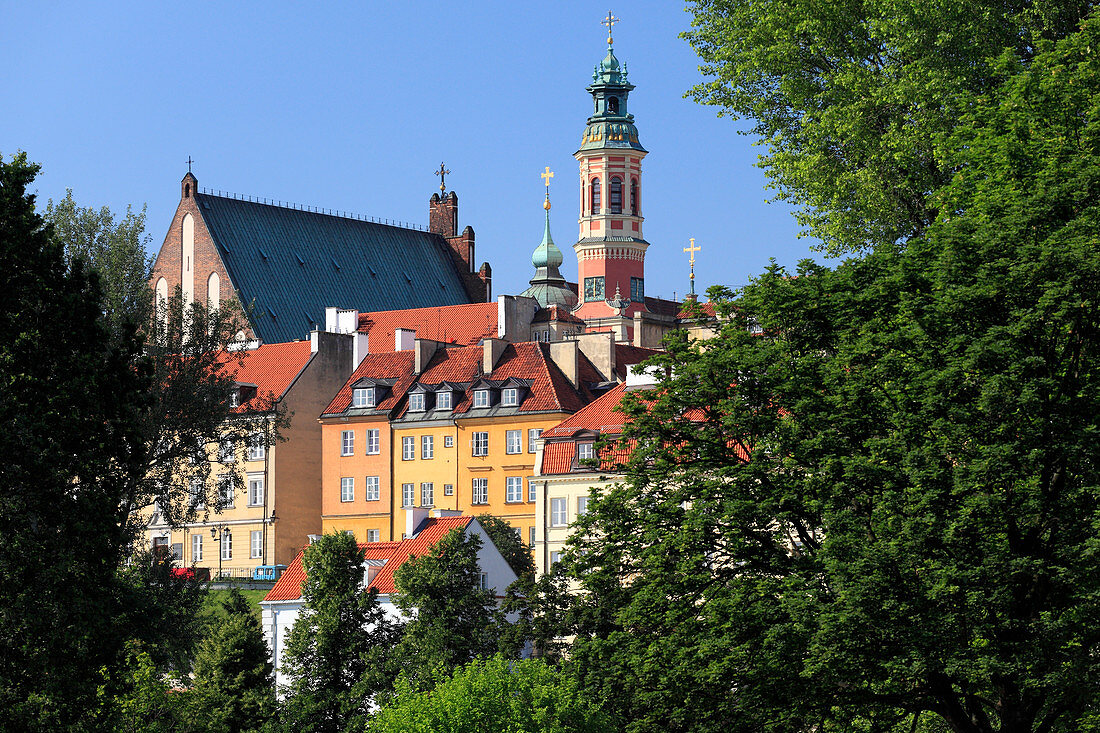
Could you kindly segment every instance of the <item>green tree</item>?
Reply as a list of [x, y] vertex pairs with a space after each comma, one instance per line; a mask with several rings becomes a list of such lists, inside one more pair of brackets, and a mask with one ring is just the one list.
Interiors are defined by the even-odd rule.
[[792, 203], [807, 234], [821, 238], [825, 251], [839, 253], [902, 241], [925, 231], [939, 211], [931, 195], [952, 179], [953, 168], [944, 164], [939, 144], [978, 99], [996, 89], [1001, 80], [996, 60], [1007, 50], [1021, 64], [1028, 67], [1043, 43], [1070, 35], [1093, 6], [1090, 2], [928, 3], [920, 0], [822, 3], [809, 0], [691, 0], [692, 30], [685, 35], [701, 58], [708, 79], [692, 91], [698, 102], [720, 106], [724, 115], [751, 120], [747, 129], [768, 147], [760, 162], [778, 199]]
[[144, 324], [151, 316], [153, 298], [149, 283], [152, 260], [146, 252], [150, 239], [145, 232], [146, 208], [135, 214], [129, 206], [124, 216], [118, 222], [107, 206], [97, 209], [79, 207], [72, 197], [72, 190], [68, 189], [64, 198], [59, 203], [48, 201], [45, 220], [52, 225], [54, 235], [63, 246], [67, 260], [83, 259], [86, 265], [98, 273], [103, 294], [104, 314], [112, 331], [118, 330], [126, 322]]
[[275, 705], [273, 669], [260, 624], [244, 596], [235, 587], [221, 603], [225, 614], [211, 624], [210, 631], [198, 649], [194, 663], [194, 684], [191, 701], [196, 716], [205, 719], [208, 729], [236, 733], [261, 729], [273, 713]]
[[174, 733], [185, 730], [197, 730], [188, 723], [184, 697], [171, 691], [170, 686], [179, 685], [179, 680], [171, 676], [165, 677], [140, 643], [132, 642], [127, 645], [122, 675], [105, 668], [100, 672], [104, 682], [97, 691], [98, 704], [92, 729], [130, 733]]
[[0, 276], [0, 455], [6, 456], [0, 471], [0, 558], [6, 581], [0, 584], [0, 709], [5, 710], [5, 726], [31, 731], [71, 726], [93, 709], [100, 668], [115, 669], [128, 633], [118, 614], [115, 573], [123, 557], [122, 514], [127, 493], [144, 472], [147, 448], [140, 430], [140, 416], [145, 408], [150, 376], [133, 335], [111, 337], [102, 326], [99, 288], [80, 260], [70, 262], [35, 209], [33, 195], [26, 192], [38, 170], [21, 152], [7, 162], [0, 158], [0, 251], [5, 264]]
[[493, 515], [487, 513], [476, 516], [476, 520], [504, 558], [519, 580], [533, 579], [535, 571], [535, 565], [531, 550], [520, 537], [518, 530], [506, 521]]
[[304, 607], [288, 638], [283, 660], [284, 668], [293, 681], [283, 690], [285, 697], [280, 712], [281, 723], [290, 730], [320, 733], [362, 729], [375, 694], [391, 689], [396, 674], [390, 652], [400, 636], [401, 628], [379, 608], [376, 592], [363, 591], [364, 554], [350, 535], [335, 533], [323, 537], [307, 549], [303, 557], [306, 579], [302, 591]]
[[987, 92], [944, 142], [944, 163], [957, 173], [935, 199], [939, 217], [924, 235], [828, 270], [807, 261], [793, 274], [775, 266], [739, 294], [711, 291], [727, 322], [719, 338], [694, 344], [681, 334], [655, 362], [670, 368], [652, 392], [628, 393], [626, 438], [638, 444], [621, 484], [598, 494], [574, 539], [568, 563], [585, 592], [578, 597], [579, 634], [570, 660], [589, 695], [611, 701], [633, 730], [872, 731], [949, 730], [958, 733], [1032, 733], [1089, 729], [1096, 716], [1100, 678], [1100, 580], [1095, 571], [1100, 516], [1097, 418], [1100, 402], [1100, 23], [1090, 18], [1080, 32], [1042, 46], [1030, 64], [1007, 52], [996, 65], [1005, 83]]
[[518, 733], [609, 733], [616, 730], [610, 718], [579, 692], [575, 681], [540, 660], [510, 661], [499, 655], [489, 659], [473, 661], [449, 674], [435, 673], [429, 690], [418, 691], [404, 679], [399, 681], [395, 698], [377, 713], [367, 729], [373, 733], [432, 733], [439, 731], [479, 733], [490, 730]]
[[397, 591], [393, 601], [409, 619], [395, 653], [413, 686], [422, 687], [429, 685], [436, 670], [447, 672], [480, 656], [489, 656], [498, 650], [505, 621], [497, 606], [492, 588], [482, 588], [478, 552], [481, 547], [481, 537], [455, 528], [425, 554], [402, 564], [393, 575]]

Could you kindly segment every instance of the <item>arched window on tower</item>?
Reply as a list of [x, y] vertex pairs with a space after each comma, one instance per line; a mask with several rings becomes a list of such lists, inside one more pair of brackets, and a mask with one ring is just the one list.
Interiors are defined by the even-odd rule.
[[591, 212], [594, 216], [600, 212], [601, 203], [600, 178], [593, 178], [591, 185]]
[[638, 215], [638, 185], [636, 179], [632, 179], [630, 187], [630, 209], [631, 215], [636, 216]]
[[609, 97], [607, 101], [607, 109], [608, 113], [613, 114], [619, 114], [619, 101], [617, 97]]
[[617, 176], [611, 179], [610, 186], [610, 194], [609, 201], [611, 213], [618, 214], [622, 213], [623, 195], [623, 188], [622, 179]]

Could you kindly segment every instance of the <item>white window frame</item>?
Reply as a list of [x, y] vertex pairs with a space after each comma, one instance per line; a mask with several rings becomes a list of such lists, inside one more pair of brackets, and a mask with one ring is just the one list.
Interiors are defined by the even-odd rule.
[[192, 510], [199, 511], [204, 511], [206, 507], [205, 502], [205, 483], [202, 478], [195, 477], [191, 479], [189, 486], [191, 498], [190, 502]]
[[445, 390], [436, 393], [436, 410], [452, 410], [452, 392], [449, 390]]
[[226, 438], [219, 441], [218, 454], [218, 460], [222, 463], [232, 463], [235, 459], [236, 453], [234, 443], [231, 439]]
[[501, 393], [501, 406], [518, 406], [519, 402], [518, 395], [518, 388], [504, 388]]
[[471, 444], [472, 456], [479, 457], [488, 456], [489, 434], [487, 431], [476, 431], [471, 434]]
[[409, 406], [408, 408], [410, 412], [424, 412], [426, 409], [426, 404], [425, 393], [411, 393], [409, 396]]
[[448, 435], [444, 437], [444, 448], [452, 448], [454, 445], [454, 436]]
[[235, 507], [235, 492], [233, 482], [231, 478], [224, 474], [219, 479], [218, 485], [219, 499], [219, 504], [225, 509], [230, 509]]
[[341, 456], [350, 456], [354, 455], [354, 430], [345, 430], [341, 432]]
[[402, 507], [407, 508], [413, 507], [415, 503], [415, 483], [402, 483]]
[[444, 484], [443, 493], [444, 491], [444, 496], [452, 496], [454, 493], [454, 484]]
[[522, 431], [518, 429], [514, 430], [506, 430], [506, 454], [518, 454], [522, 453]]
[[366, 455], [376, 455], [380, 454], [380, 429], [366, 429]]
[[489, 390], [485, 389], [478, 390], [475, 390], [473, 394], [473, 401], [472, 406], [475, 408], [480, 408], [489, 407], [491, 403], [489, 395]]
[[[263, 474], [250, 474], [247, 476], [248, 488], [248, 506], [252, 507], [264, 505], [264, 494], [265, 490]], [[255, 489], [258, 484], [258, 493]]]
[[529, 546], [534, 547], [536, 543], [536, 527], [532, 525], [529, 529]]
[[567, 517], [568, 508], [567, 499], [563, 497], [550, 498], [551, 520], [551, 527], [563, 527], [568, 526], [568, 515]]
[[380, 476], [365, 476], [365, 501], [376, 501], [380, 500]]
[[423, 435], [421, 438], [421, 458], [424, 460], [429, 460], [434, 458], [434, 436], [430, 435]]
[[584, 516], [588, 511], [588, 507], [589, 497], [586, 495], [577, 497], [577, 517]]
[[227, 529], [222, 531], [220, 540], [221, 560], [232, 560], [232, 532]]
[[425, 507], [434, 506], [434, 482], [422, 482], [420, 485], [420, 506]]
[[488, 504], [488, 479], [483, 477], [477, 477], [472, 479], [471, 504], [478, 505]]
[[536, 441], [540, 438], [543, 431], [541, 428], [528, 429], [528, 453], [536, 453], [537, 447]]
[[340, 501], [343, 503], [354, 502], [354, 488], [355, 481], [354, 477], [341, 477], [340, 482]]
[[191, 536], [191, 557], [192, 563], [201, 562], [203, 558], [203, 535], [196, 533]]
[[552, 551], [550, 554], [551, 565], [554, 565], [560, 562], [561, 552], [557, 551]]
[[252, 530], [250, 533], [250, 558], [253, 559], [262, 558], [263, 548], [263, 543], [262, 530]]
[[531, 479], [528, 483], [528, 502], [535, 502], [537, 499], [537, 482]]
[[416, 448], [415, 441], [415, 436], [402, 436], [402, 461], [410, 461], [415, 459]]
[[590, 442], [577, 443], [577, 460], [580, 461], [589, 460], [594, 458], [594, 443]]
[[367, 529], [367, 542], [369, 543], [380, 542], [380, 529]]
[[523, 502], [523, 481], [522, 477], [516, 477], [510, 476], [506, 478], [506, 503], [519, 503]]
[[353, 390], [353, 407], [372, 408], [376, 406], [375, 387], [368, 387], [364, 388], [360, 387]]
[[479, 590], [488, 590], [489, 587], [488, 582], [488, 572], [479, 572]]
[[248, 446], [248, 461], [255, 461], [264, 460], [266, 453], [266, 440], [265, 435], [261, 432], [257, 432], [250, 435]]

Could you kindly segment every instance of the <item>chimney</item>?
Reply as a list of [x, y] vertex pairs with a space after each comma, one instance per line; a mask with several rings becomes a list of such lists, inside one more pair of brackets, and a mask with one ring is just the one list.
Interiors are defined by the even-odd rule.
[[500, 357], [508, 344], [505, 340], [494, 338], [486, 338], [482, 340], [483, 353], [482, 368], [483, 374], [487, 375], [491, 373]]
[[413, 507], [405, 510], [406, 527], [405, 528], [405, 537], [409, 538], [413, 537], [420, 526], [430, 515], [430, 509], [422, 507]]
[[441, 345], [438, 341], [417, 338], [414, 342], [414, 374], [419, 375], [424, 371], [433, 356]]
[[395, 339], [394, 351], [398, 351], [410, 350], [414, 348], [416, 330], [399, 328], [394, 331]]
[[429, 231], [445, 238], [454, 238], [458, 231], [457, 227], [458, 215], [458, 196], [452, 191], [443, 195], [433, 194], [430, 200], [429, 209]]
[[579, 387], [579, 349], [577, 341], [550, 342], [549, 347], [550, 358], [563, 373], [574, 387]]
[[615, 379], [616, 354], [613, 334], [606, 332], [598, 332], [589, 334], [582, 334], [575, 337], [580, 350], [596, 368], [604, 379], [608, 381]]
[[332, 333], [347, 334], [355, 333], [358, 329], [359, 325], [359, 312], [354, 309], [342, 309], [328, 306], [325, 310], [325, 330]]

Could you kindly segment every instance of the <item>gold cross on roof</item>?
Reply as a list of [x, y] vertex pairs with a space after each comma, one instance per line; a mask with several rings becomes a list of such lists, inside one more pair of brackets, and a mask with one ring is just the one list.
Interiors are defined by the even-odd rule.
[[612, 45], [612, 32], [614, 24], [621, 21], [615, 17], [609, 9], [607, 17], [600, 23], [608, 28], [608, 44]]
[[441, 192], [445, 193], [445, 175], [452, 173], [447, 168], [446, 170], [443, 162], [441, 162], [439, 170], [435, 171], [435, 175], [439, 175], [441, 177], [441, 181], [440, 188]]
[[691, 246], [682, 250], [686, 253], [690, 253], [690, 264], [693, 266], [695, 262], [695, 252], [701, 251], [701, 247], [696, 246], [694, 238], [690, 238], [690, 242]]
[[544, 172], [539, 174], [541, 178], [543, 178], [545, 186], [548, 188], [549, 184], [549, 179], [554, 178], [554, 174], [546, 165]]

